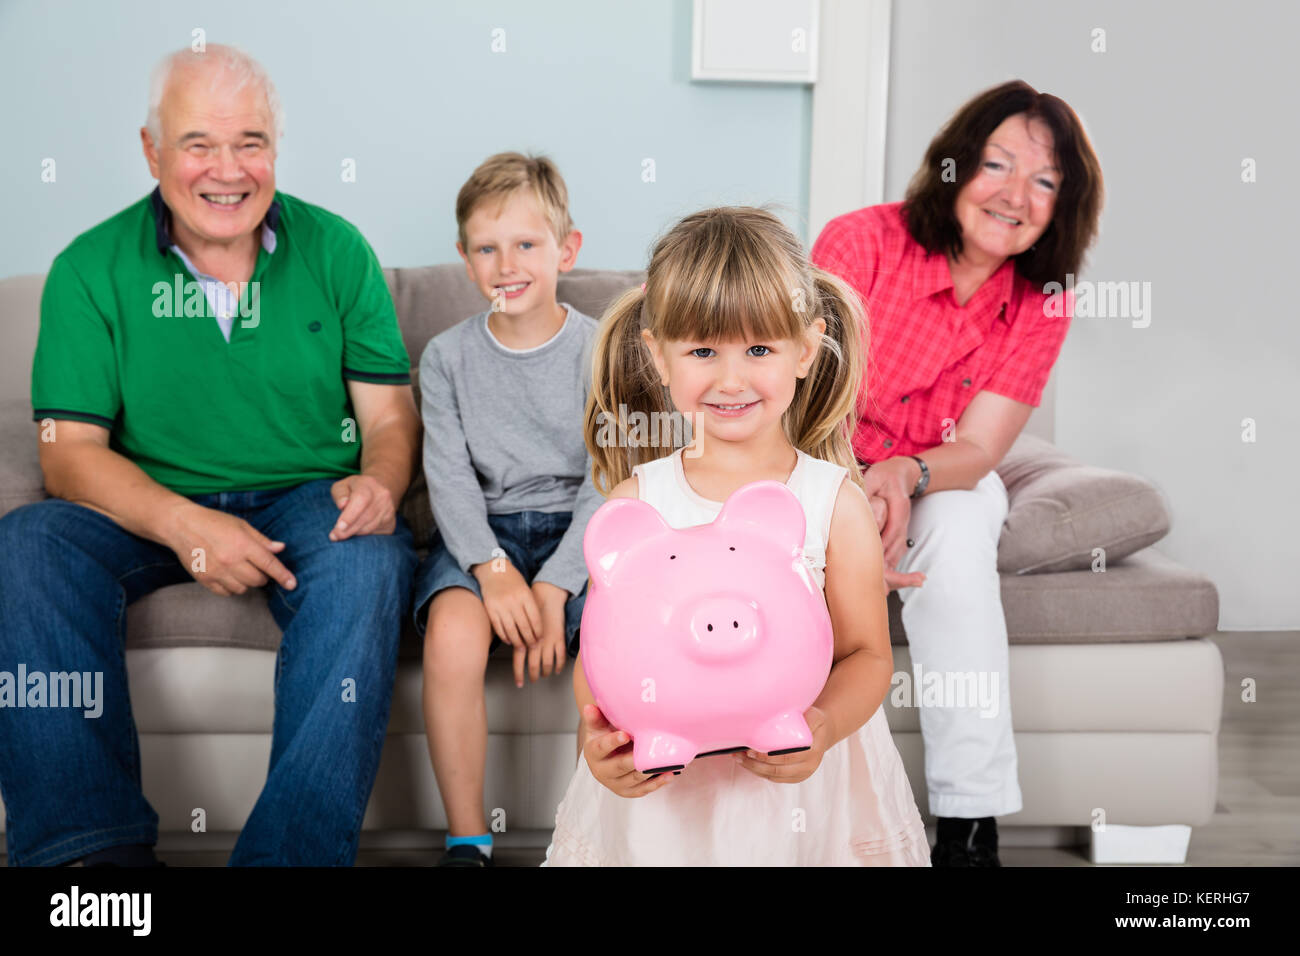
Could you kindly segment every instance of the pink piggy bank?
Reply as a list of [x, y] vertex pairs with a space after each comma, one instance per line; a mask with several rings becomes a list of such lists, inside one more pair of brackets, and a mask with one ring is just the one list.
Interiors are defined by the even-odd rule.
[[581, 623], [581, 661], [596, 703], [610, 722], [632, 738], [635, 768], [647, 773], [681, 769], [695, 757], [748, 748], [773, 755], [807, 749], [813, 738], [803, 715], [825, 686], [833, 659], [832, 627], [824, 597], [804, 559], [805, 515], [795, 495], [780, 482], [763, 480], [736, 489], [711, 524], [673, 530], [652, 506], [634, 498], [610, 499], [595, 512], [584, 533], [584, 556], [591, 578]]

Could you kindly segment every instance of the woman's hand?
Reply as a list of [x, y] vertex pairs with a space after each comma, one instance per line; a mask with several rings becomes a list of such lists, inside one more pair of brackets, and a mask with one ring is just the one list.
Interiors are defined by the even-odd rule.
[[895, 567], [906, 549], [906, 534], [908, 521], [910, 517], [910, 495], [918, 478], [919, 467], [911, 457], [895, 457], [872, 464], [863, 474], [863, 488], [869, 499], [874, 495], [884, 499], [887, 510], [886, 523], [880, 531], [886, 566], [890, 568]]
[[808, 778], [817, 770], [833, 736], [827, 716], [823, 711], [814, 706], [805, 711], [804, 718], [813, 734], [813, 740], [809, 750], [775, 756], [770, 756], [750, 750], [734, 754], [733, 759], [758, 776], [781, 783], [798, 783]]
[[596, 706], [588, 704], [582, 708], [582, 717], [584, 740], [583, 753], [594, 778], [612, 792], [622, 797], [633, 798], [642, 797], [660, 788], [673, 779], [673, 774], [665, 772], [649, 776], [635, 769], [630, 737], [612, 726]]
[[915, 484], [907, 485], [911, 472], [891, 463], [902, 461], [919, 470], [912, 458], [894, 458], [875, 463], [863, 473], [864, 489], [881, 534], [882, 548], [884, 552], [884, 576], [887, 591], [907, 587], [921, 587], [926, 579], [922, 572], [899, 573], [895, 568], [906, 552], [906, 538], [907, 524], [910, 518], [910, 493]]

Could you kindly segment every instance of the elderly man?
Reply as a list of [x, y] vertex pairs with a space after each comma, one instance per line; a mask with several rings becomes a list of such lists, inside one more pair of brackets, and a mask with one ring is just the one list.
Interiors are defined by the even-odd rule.
[[123, 654], [125, 606], [156, 588], [193, 579], [223, 597], [263, 587], [283, 635], [274, 676], [276, 701], [268, 779], [232, 854], [231, 864], [351, 864], [386, 730], [402, 616], [406, 613], [415, 562], [411, 532], [396, 510], [418, 463], [419, 421], [409, 387], [409, 364], [378, 260], [357, 230], [339, 217], [275, 190], [274, 163], [282, 118], [275, 90], [260, 66], [235, 49], [211, 46], [203, 54], [184, 51], [165, 58], [155, 73], [142, 149], [158, 185], [152, 194], [75, 239], [55, 260], [46, 281], [31, 390], [48, 500], [12, 511], [0, 524], [0, 671], [103, 673], [102, 713], [92, 720], [78, 709], [0, 706], [0, 766], [11, 864], [153, 865], [158, 817], [142, 794], [140, 759]]

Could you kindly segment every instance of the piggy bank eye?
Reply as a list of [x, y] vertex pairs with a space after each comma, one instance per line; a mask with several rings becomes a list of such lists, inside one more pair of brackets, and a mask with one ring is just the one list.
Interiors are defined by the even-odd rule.
[[734, 551], [737, 549], [733, 546], [732, 546], [728, 548], [730, 551]]
[[676, 555], [674, 554], [669, 556], [671, 561], [671, 559], [675, 559]]

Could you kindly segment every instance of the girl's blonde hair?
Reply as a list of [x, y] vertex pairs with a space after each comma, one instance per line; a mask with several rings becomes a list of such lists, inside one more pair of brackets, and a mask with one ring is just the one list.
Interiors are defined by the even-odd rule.
[[[799, 340], [818, 317], [827, 324], [818, 353], [806, 377], [797, 382], [793, 400], [781, 419], [790, 443], [811, 456], [845, 466], [859, 487], [862, 479], [849, 440], [868, 347], [865, 312], [854, 290], [835, 276], [811, 265], [798, 239], [771, 211], [752, 207], [718, 207], [688, 215], [655, 244], [644, 287], [621, 294], [603, 314], [593, 350], [592, 386], [585, 410], [584, 435], [593, 460], [593, 482], [604, 495], [630, 476], [635, 465], [671, 454], [674, 448], [651, 443], [630, 447], [609, 424], [641, 412], [653, 423], [675, 411], [640, 332], [647, 328], [658, 341]], [[618, 434], [615, 442], [597, 439]]]

